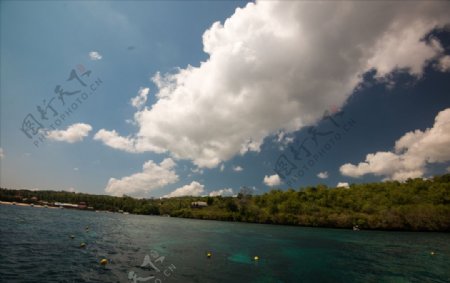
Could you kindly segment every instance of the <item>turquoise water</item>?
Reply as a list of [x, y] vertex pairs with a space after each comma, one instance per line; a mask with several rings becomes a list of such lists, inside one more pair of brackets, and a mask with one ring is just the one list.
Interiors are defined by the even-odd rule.
[[[97, 213], [60, 209], [51, 209], [0, 205], [0, 282], [219, 282], [450, 282], [450, 233], [426, 233], [358, 231], [250, 224], [183, 219], [153, 216], [125, 215], [101, 212]], [[110, 262], [105, 267], [98, 263], [104, 257]], [[80, 248], [80, 243], [86, 243], [86, 248]], [[207, 251], [213, 253], [209, 259], [206, 255]], [[253, 256], [258, 256], [259, 260], [255, 261]]]

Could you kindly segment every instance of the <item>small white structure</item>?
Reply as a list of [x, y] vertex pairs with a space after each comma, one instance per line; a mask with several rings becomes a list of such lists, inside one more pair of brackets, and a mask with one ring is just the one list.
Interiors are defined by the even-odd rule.
[[209, 205], [205, 202], [201, 201], [195, 201], [197, 202], [192, 202], [191, 205], [192, 208], [199, 208], [206, 207]]

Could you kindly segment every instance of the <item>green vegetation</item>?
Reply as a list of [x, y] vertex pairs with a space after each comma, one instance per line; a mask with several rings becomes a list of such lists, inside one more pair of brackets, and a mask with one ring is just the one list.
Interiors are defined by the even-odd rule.
[[[359, 184], [354, 184], [347, 188], [328, 188], [324, 185], [309, 187], [298, 190], [290, 189], [286, 191], [274, 190], [262, 195], [252, 195], [247, 191], [243, 191], [236, 197], [185, 197], [166, 199], [137, 199], [126, 196], [118, 197], [65, 192], [16, 190], [0, 189], [0, 200], [21, 202], [25, 197], [27, 202], [33, 202], [32, 197], [49, 202], [63, 202], [74, 203], [85, 202], [96, 210], [125, 211], [138, 214], [167, 215], [178, 217], [248, 222], [344, 228], [350, 228], [356, 225], [363, 229], [404, 230], [423, 231], [450, 231], [450, 173], [427, 180], [419, 179], [410, 179], [403, 183], [392, 181], [379, 183]], [[201, 208], [191, 208], [191, 201], [205, 201], [209, 206]]]

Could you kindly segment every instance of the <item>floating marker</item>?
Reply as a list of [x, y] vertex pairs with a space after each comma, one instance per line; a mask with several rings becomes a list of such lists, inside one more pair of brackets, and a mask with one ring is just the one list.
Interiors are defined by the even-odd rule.
[[207, 256], [209, 259], [212, 255], [212, 253], [211, 252], [207, 252]]
[[433, 251], [432, 250], [430, 254], [432, 255], [435, 255], [435, 252]]
[[84, 242], [80, 244], [80, 248], [85, 248], [86, 246], [86, 244]]
[[102, 259], [100, 262], [101, 265], [106, 265], [108, 262], [108, 260], [106, 259]]
[[72, 235], [70, 237], [71, 239], [75, 239], [73, 238], [76, 236]]
[[254, 260], [257, 261], [259, 260], [259, 257], [258, 256], [254, 256]]

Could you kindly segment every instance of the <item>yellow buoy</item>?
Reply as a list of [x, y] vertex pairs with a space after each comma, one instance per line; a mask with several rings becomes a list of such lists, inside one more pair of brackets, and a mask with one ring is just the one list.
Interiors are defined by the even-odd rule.
[[207, 256], [209, 259], [212, 255], [212, 253], [211, 252], [207, 252]]
[[259, 260], [259, 257], [258, 256], [254, 256], [254, 260], [257, 261]]
[[86, 244], [84, 242], [80, 244], [80, 248], [85, 248]]
[[435, 255], [435, 252], [433, 251], [432, 250], [430, 254], [432, 255]]
[[106, 265], [108, 262], [108, 260], [106, 259], [102, 259], [100, 262], [101, 265]]

